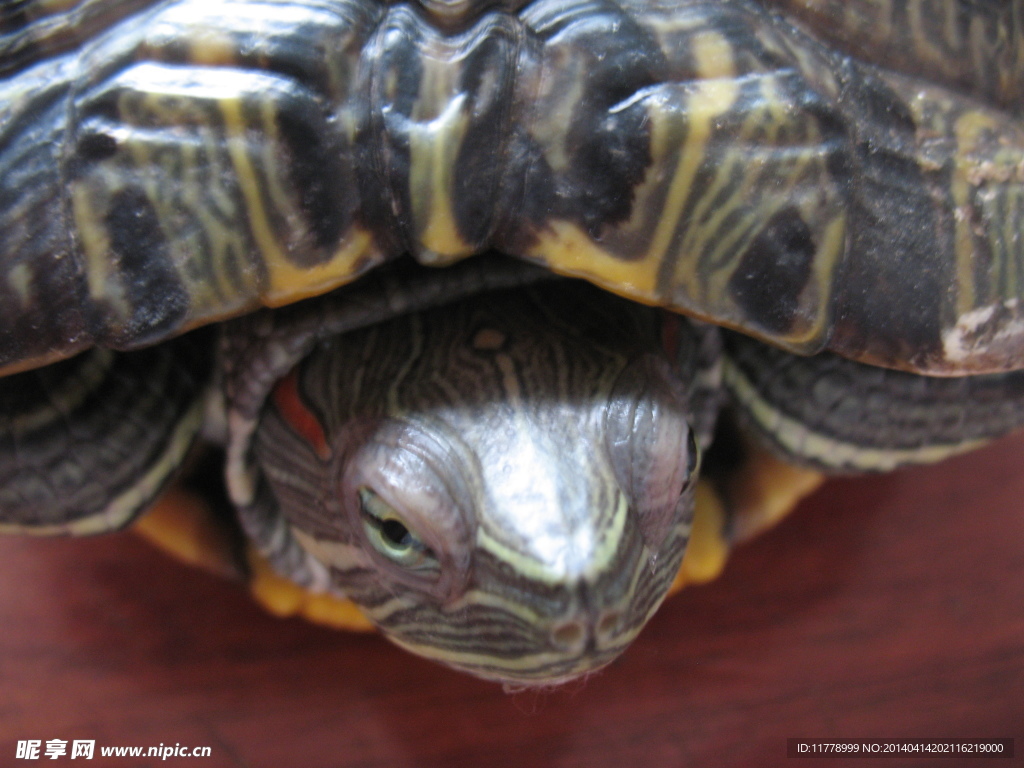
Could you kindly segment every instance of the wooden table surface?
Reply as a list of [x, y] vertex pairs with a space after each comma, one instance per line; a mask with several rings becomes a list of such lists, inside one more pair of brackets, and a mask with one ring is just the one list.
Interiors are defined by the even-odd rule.
[[830, 481], [779, 528], [737, 551], [720, 581], [672, 597], [624, 657], [591, 679], [556, 691], [513, 693], [411, 657], [376, 636], [347, 635], [265, 615], [234, 585], [178, 565], [128, 533], [85, 541], [1, 539], [0, 550], [0, 766], [65, 763], [14, 759], [18, 739], [95, 739], [98, 745], [210, 745], [211, 758], [96, 759], [88, 765], [302, 766], [660, 766], [1021, 765], [1023, 760], [790, 760], [785, 757], [787, 738], [1016, 738], [1017, 756], [1024, 748], [1024, 435], [944, 464], [880, 477]]

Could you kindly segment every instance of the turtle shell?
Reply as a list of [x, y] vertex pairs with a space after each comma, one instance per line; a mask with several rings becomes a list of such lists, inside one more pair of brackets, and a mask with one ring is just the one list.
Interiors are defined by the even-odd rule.
[[1019, 0], [739, 0], [729, 3], [682, 0], [568, 0], [387, 3], [368, 0], [25, 0], [0, 10], [0, 373], [33, 367], [94, 345], [131, 349], [219, 319], [329, 291], [406, 252], [426, 264], [441, 265], [494, 249], [585, 279], [625, 296], [735, 328], [796, 353], [832, 351], [865, 362], [943, 376], [1009, 370], [1024, 364], [1024, 127], [1024, 3]]

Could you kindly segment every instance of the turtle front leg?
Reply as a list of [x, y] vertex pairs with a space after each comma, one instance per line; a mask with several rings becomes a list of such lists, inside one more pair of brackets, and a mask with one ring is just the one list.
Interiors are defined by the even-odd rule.
[[0, 379], [0, 532], [51, 535], [86, 535], [121, 529], [152, 504], [183, 461], [202, 425], [205, 389], [211, 370], [209, 344], [203, 335], [143, 350], [123, 353], [98, 348], [57, 364]]
[[795, 356], [733, 334], [726, 334], [723, 380], [743, 427], [784, 460], [834, 474], [890, 471], [904, 465], [932, 463], [979, 447], [1024, 425], [1024, 371], [950, 378], [932, 377], [860, 364], [827, 352], [811, 357]]
[[147, 512], [138, 518], [131, 530], [159, 549], [186, 564], [245, 584], [253, 599], [268, 612], [279, 617], [300, 616], [310, 621], [337, 629], [356, 631], [370, 631], [374, 627], [351, 601], [306, 589], [277, 573], [241, 530], [227, 496], [222, 475], [223, 456], [217, 449], [198, 452], [197, 460], [189, 460], [187, 468]]
[[724, 554], [734, 542], [748, 539], [779, 521], [822, 482], [823, 475], [885, 472], [907, 465], [933, 463], [977, 448], [1024, 425], [1024, 371], [957, 377], [934, 377], [865, 365], [826, 352], [810, 357], [796, 356], [734, 333], [723, 332], [721, 382], [728, 395], [738, 430], [727, 419], [718, 423], [715, 448], [704, 468], [715, 503], [722, 507], [720, 534], [704, 537], [706, 555], [697, 571], [717, 575], [711, 565], [724, 562]]

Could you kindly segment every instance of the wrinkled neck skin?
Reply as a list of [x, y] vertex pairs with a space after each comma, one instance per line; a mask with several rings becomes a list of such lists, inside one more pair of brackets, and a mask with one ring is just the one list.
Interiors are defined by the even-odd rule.
[[604, 666], [627, 646], [660, 604], [677, 572], [689, 533], [697, 455], [684, 376], [693, 376], [693, 356], [677, 353], [693, 347], [688, 323], [677, 323], [667, 335], [660, 311], [639, 307], [573, 281], [483, 296], [455, 305], [407, 316], [323, 342], [276, 386], [260, 419], [254, 453], [290, 535], [329, 572], [331, 588], [356, 602], [392, 641], [414, 652], [489, 679], [526, 685], [559, 683]]

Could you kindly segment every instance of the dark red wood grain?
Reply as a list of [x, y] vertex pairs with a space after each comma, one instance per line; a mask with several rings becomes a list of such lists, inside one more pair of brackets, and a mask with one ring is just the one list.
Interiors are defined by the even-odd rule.
[[15, 761], [17, 739], [88, 738], [102, 745], [209, 744], [213, 757], [160, 760], [97, 759], [85, 765], [302, 766], [662, 766], [1019, 765], [1022, 761], [787, 760], [786, 737], [935, 738], [1015, 737], [1019, 755], [1024, 748], [1024, 435], [945, 464], [881, 477], [831, 481], [778, 529], [737, 551], [720, 581], [671, 598], [623, 659], [589, 680], [556, 691], [513, 693], [411, 657], [376, 636], [347, 635], [264, 615], [233, 585], [176, 564], [127, 533], [88, 541], [0, 539], [0, 765], [63, 765], [67, 761]]

